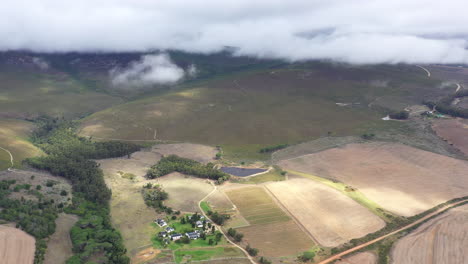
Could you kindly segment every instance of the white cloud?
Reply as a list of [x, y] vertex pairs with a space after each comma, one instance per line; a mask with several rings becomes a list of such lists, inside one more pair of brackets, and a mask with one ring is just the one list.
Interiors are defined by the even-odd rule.
[[227, 46], [237, 47], [237, 54], [290, 60], [325, 59], [357, 63], [468, 63], [468, 53], [466, 49], [468, 37], [468, 17], [465, 13], [468, 8], [467, 0], [254, 0], [157, 0], [88, 0], [72, 1], [50, 0], [3, 0], [0, 12], [0, 50], [27, 49], [38, 51], [137, 51], [176, 49], [192, 52], [216, 52]]
[[33, 57], [32, 60], [33, 63], [42, 70], [46, 70], [49, 69], [49, 64], [44, 59], [37, 57]]
[[139, 61], [133, 62], [127, 67], [122, 69], [120, 68], [111, 69], [110, 74], [113, 86], [148, 86], [156, 84], [173, 84], [182, 79], [185, 75], [185, 71], [172, 62], [167, 54], [159, 54], [157, 55], [145, 55]]

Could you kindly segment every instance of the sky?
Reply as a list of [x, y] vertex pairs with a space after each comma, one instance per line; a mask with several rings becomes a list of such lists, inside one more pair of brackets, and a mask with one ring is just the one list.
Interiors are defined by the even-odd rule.
[[173, 49], [190, 52], [213, 53], [228, 47], [235, 47], [235, 55], [245, 55], [263, 58], [274, 58], [294, 61], [321, 59], [360, 64], [387, 63], [468, 63], [468, 15], [468, 1], [464, 0], [273, 0], [86, 0], [73, 1], [52, 0], [3, 0], [0, 12], [0, 51], [24, 49], [41, 52], [111, 52], [165, 50]]

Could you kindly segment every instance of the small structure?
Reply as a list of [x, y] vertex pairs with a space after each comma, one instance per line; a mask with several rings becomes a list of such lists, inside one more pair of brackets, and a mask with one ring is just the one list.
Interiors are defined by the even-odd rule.
[[176, 230], [172, 227], [166, 227], [166, 229], [165, 229], [167, 233], [171, 233], [175, 231]]
[[158, 235], [159, 237], [163, 237], [164, 238], [168, 235], [167, 232], [161, 231], [163, 232], [159, 232]]
[[198, 239], [200, 237], [200, 233], [198, 232], [189, 232], [185, 234], [189, 239], [194, 240]]
[[157, 220], [153, 221], [161, 227], [167, 226], [167, 224], [165, 220], [161, 219], [155, 219]]
[[196, 221], [196, 225], [194, 225], [198, 228], [202, 228], [203, 226], [203, 222], [201, 221]]
[[172, 241], [175, 241], [180, 239], [181, 237], [182, 239], [182, 234], [176, 233], [177, 234], [172, 234], [170, 237]]

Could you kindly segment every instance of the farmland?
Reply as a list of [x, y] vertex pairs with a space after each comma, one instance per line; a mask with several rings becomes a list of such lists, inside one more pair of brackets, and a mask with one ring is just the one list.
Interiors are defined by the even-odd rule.
[[358, 238], [378, 230], [385, 226], [385, 222], [374, 215], [367, 209], [350, 198], [342, 194], [338, 191], [323, 184], [308, 179], [296, 178], [286, 181], [268, 184], [267, 187], [287, 210], [293, 215], [322, 246], [329, 247], [334, 247], [346, 242], [354, 238]]
[[[262, 187], [245, 187], [227, 190], [226, 193], [237, 208], [250, 225], [249, 226], [237, 228], [238, 231], [244, 234], [244, 241], [256, 248], [258, 248], [262, 255], [272, 257], [277, 257], [293, 255], [311, 248], [314, 244], [312, 240], [305, 233], [272, 199]], [[287, 245], [282, 242], [288, 241]]]
[[347, 257], [341, 261], [336, 262], [336, 264], [376, 264], [377, 262], [377, 257], [375, 254], [368, 252], [361, 252], [363, 253], [358, 253], [352, 256], [348, 257]]
[[[368, 144], [350, 144], [340, 148], [336, 148], [279, 162], [283, 168], [311, 174], [343, 182], [357, 189], [368, 198], [389, 211], [404, 216], [410, 216], [421, 212], [448, 200], [466, 195], [466, 189], [468, 185], [468, 180], [465, 176], [468, 169], [468, 162], [409, 147], [404, 145], [391, 143], [370, 143]], [[431, 193], [430, 197], [426, 193]]]
[[[14, 160], [14, 167], [21, 167], [21, 161], [26, 158], [41, 155], [44, 153], [28, 141], [28, 136], [29, 137], [34, 127], [32, 123], [24, 121], [11, 119], [0, 119], [0, 146], [8, 150], [12, 153]], [[0, 170], [5, 169], [11, 166], [10, 157], [8, 153], [1, 149], [0, 150]]]
[[34, 258], [35, 246], [35, 240], [33, 237], [18, 229], [11, 227], [0, 225], [0, 241], [2, 241], [0, 248], [0, 258], [3, 264], [29, 264], [33, 263]]
[[466, 250], [468, 246], [468, 240], [465, 234], [468, 229], [468, 206], [464, 205], [453, 209], [425, 223], [395, 243], [391, 255], [392, 263], [411, 264], [436, 263], [440, 264], [459, 263], [465, 263], [468, 256]]
[[468, 121], [461, 119], [450, 119], [448, 120], [435, 120], [433, 123], [433, 128], [440, 137], [452, 144], [458, 149], [462, 152], [468, 157]]

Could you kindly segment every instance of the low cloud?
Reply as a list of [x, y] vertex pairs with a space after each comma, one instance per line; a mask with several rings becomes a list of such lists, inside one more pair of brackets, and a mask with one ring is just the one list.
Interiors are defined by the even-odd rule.
[[0, 12], [0, 50], [15, 50], [24, 49], [43, 52], [109, 52], [130, 51], [149, 52], [153, 50], [180, 50], [190, 52], [210, 53], [219, 51], [228, 46], [235, 47], [235, 55], [245, 55], [263, 58], [277, 58], [289, 61], [321, 59], [362, 64], [371, 63], [468, 63], [468, 17], [466, 13], [468, 1], [464, 0], [297, 0], [157, 0], [86, 0], [74, 1], [52, 0], [3, 0]]
[[43, 70], [47, 70], [49, 69], [49, 65], [44, 59], [37, 57], [33, 57], [32, 60], [33, 64], [35, 64], [39, 69]]
[[110, 71], [111, 82], [114, 86], [121, 87], [126, 87], [130, 86], [141, 87], [156, 85], [169, 85], [177, 83], [179, 80], [183, 79], [186, 74], [190, 74], [190, 67], [187, 72], [172, 62], [170, 58], [167, 54], [159, 54], [157, 55], [144, 55], [139, 61], [133, 62], [125, 68], [115, 68]]

